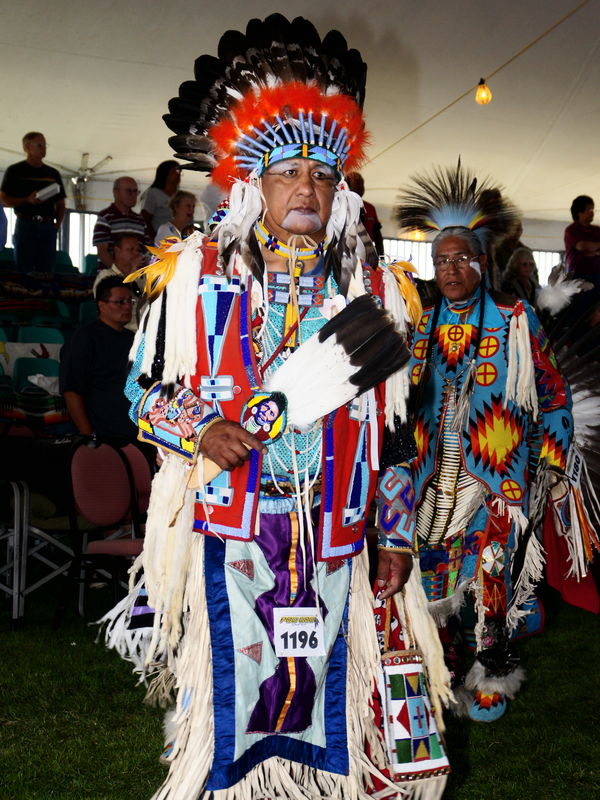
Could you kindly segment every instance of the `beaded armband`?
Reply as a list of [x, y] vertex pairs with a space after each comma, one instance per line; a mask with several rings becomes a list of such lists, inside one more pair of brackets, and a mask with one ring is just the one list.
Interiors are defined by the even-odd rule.
[[221, 418], [210, 406], [204, 403], [188, 388], [176, 387], [173, 396], [169, 399], [161, 394], [162, 385], [157, 382], [150, 387], [140, 402], [138, 416], [139, 440], [151, 443], [165, 450], [175, 453], [191, 463], [195, 462], [203, 432], [210, 425]]
[[404, 465], [387, 467], [380, 479], [376, 496], [376, 503], [378, 511], [378, 548], [395, 552], [415, 553], [415, 497], [410, 468]]

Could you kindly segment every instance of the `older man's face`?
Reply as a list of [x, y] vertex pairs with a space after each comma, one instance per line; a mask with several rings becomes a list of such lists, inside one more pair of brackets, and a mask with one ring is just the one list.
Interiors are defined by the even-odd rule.
[[271, 165], [261, 179], [266, 210], [265, 221], [266, 226], [271, 233], [287, 243], [290, 234], [306, 234], [319, 243], [324, 237], [326, 226], [331, 213], [336, 181], [335, 173], [330, 167], [314, 160], [298, 158], [281, 161]]
[[143, 264], [143, 255], [140, 246], [140, 241], [134, 236], [122, 237], [120, 244], [115, 244], [114, 249], [114, 263], [123, 275], [128, 275]]
[[137, 203], [139, 190], [136, 181], [130, 178], [121, 178], [113, 191], [115, 203], [131, 210]]
[[467, 240], [454, 236], [450, 236], [442, 240], [438, 248], [434, 261], [436, 282], [442, 294], [450, 301], [454, 302], [468, 299], [480, 284], [481, 277], [477, 270], [470, 266], [470, 262], [478, 262], [482, 271], [485, 267], [486, 255], [475, 256]]

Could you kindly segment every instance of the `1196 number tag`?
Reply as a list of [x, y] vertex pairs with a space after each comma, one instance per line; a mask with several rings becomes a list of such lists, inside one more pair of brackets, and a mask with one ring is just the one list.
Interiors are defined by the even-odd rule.
[[322, 618], [318, 609], [313, 607], [303, 608], [274, 608], [274, 628], [275, 652], [278, 657], [300, 657], [325, 656], [324, 639], [324, 627]]

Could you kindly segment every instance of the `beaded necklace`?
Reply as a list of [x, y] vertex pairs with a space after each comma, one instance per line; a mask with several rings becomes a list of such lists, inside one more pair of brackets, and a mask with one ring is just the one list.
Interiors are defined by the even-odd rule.
[[260, 219], [255, 222], [254, 230], [258, 242], [270, 251], [288, 260], [299, 261], [304, 261], [313, 259], [322, 255], [328, 244], [327, 237], [319, 243], [308, 247], [290, 247], [285, 244], [274, 235], [269, 232]]
[[[292, 349], [297, 345], [297, 330], [299, 326], [300, 312], [298, 297], [303, 279], [303, 262], [322, 257], [326, 244], [326, 239], [319, 243], [314, 242], [307, 235], [290, 235], [287, 246], [267, 230], [261, 220], [256, 220], [254, 231], [258, 242], [271, 252], [286, 260], [288, 269], [288, 276], [287, 283], [288, 291], [287, 298], [284, 302], [286, 308], [284, 333], [288, 338], [288, 347]], [[301, 242], [310, 246], [298, 246]]]

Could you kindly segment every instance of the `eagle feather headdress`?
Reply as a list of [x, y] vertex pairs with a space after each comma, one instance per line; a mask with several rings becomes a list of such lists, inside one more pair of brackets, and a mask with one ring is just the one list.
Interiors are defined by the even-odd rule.
[[300, 16], [289, 22], [282, 14], [272, 14], [264, 20], [250, 19], [245, 32], [229, 30], [220, 39], [217, 56], [202, 55], [195, 62], [195, 79], [181, 84], [178, 96], [169, 102], [169, 113], [162, 118], [175, 134], [169, 141], [177, 157], [190, 161], [188, 168], [212, 172], [212, 181], [227, 189], [233, 177], [242, 179], [255, 170], [261, 174], [269, 163], [298, 155], [326, 162], [338, 171], [356, 169], [362, 160], [367, 137], [362, 116], [367, 68], [358, 51], [350, 49], [340, 31], [331, 30], [322, 40], [312, 23]]

